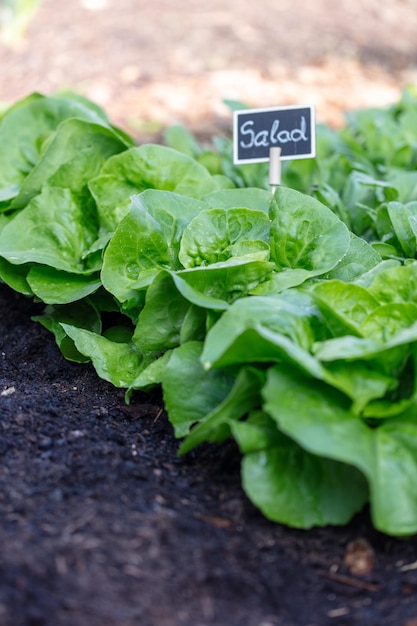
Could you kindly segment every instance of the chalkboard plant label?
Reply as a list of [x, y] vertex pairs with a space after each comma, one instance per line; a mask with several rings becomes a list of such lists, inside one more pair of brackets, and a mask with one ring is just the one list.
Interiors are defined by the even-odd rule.
[[234, 160], [236, 164], [269, 161], [270, 147], [281, 147], [281, 160], [288, 160], [315, 157], [315, 135], [314, 106], [291, 106], [284, 107], [249, 109], [234, 111]]

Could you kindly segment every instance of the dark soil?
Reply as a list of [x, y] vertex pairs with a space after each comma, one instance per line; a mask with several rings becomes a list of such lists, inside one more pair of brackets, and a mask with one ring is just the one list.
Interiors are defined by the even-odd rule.
[[[239, 455], [233, 444], [203, 447], [183, 459], [177, 458], [177, 444], [163, 410], [160, 396], [136, 394], [130, 405], [125, 405], [123, 392], [100, 380], [90, 365], [71, 364], [63, 359], [50, 333], [30, 319], [41, 307], [0, 284], [0, 456], [0, 626], [220, 626], [417, 626], [417, 538], [395, 540], [374, 531], [366, 511], [345, 528], [327, 528], [301, 532], [270, 523], [248, 502], [240, 486]], [[367, 563], [362, 576], [346, 560], [347, 553], [365, 541]]]

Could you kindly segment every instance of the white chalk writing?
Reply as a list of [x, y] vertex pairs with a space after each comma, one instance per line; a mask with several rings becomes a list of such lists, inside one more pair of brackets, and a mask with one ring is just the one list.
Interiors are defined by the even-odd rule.
[[243, 148], [248, 149], [261, 146], [268, 147], [272, 145], [289, 143], [290, 142], [296, 143], [300, 141], [309, 141], [306, 134], [307, 126], [306, 120], [303, 115], [300, 120], [299, 127], [296, 127], [291, 130], [283, 129], [280, 130], [280, 121], [275, 119], [269, 129], [260, 130], [256, 132], [253, 130], [254, 120], [249, 120], [242, 124], [240, 130], [240, 134], [245, 136], [245, 139], [241, 140], [239, 145]]

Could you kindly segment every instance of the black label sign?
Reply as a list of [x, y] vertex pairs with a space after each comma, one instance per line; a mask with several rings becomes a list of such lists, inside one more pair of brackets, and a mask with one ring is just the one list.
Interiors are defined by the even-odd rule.
[[315, 157], [315, 133], [314, 110], [313, 106], [293, 106], [287, 107], [239, 110], [234, 112], [234, 163], [255, 163], [269, 160], [269, 151], [271, 147], [281, 147], [281, 159], [285, 160]]

